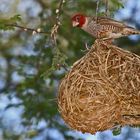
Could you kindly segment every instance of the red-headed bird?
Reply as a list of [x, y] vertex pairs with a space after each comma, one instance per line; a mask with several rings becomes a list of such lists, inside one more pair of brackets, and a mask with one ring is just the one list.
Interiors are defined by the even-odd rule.
[[72, 18], [72, 23], [73, 27], [79, 27], [90, 34], [94, 37], [100, 39], [113, 39], [134, 34], [140, 34], [140, 31], [139, 31], [134, 28], [128, 26], [121, 22], [105, 17], [94, 17], [86, 16], [82, 14], [75, 14]]

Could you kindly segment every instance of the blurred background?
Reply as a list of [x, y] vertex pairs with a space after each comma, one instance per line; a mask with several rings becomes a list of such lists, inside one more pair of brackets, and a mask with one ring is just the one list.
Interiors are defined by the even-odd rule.
[[[113, 135], [111, 129], [103, 132], [97, 132], [96, 135], [85, 134], [69, 129], [67, 125], [63, 121], [58, 111], [57, 102], [57, 95], [58, 85], [60, 81], [64, 76], [67, 71], [66, 70], [77, 60], [85, 54], [85, 44], [91, 46], [94, 41], [92, 37], [80, 29], [72, 28], [70, 19], [73, 14], [78, 12], [85, 13], [88, 15], [95, 15], [96, 9], [96, 0], [65, 0], [62, 8], [59, 14], [61, 23], [56, 36], [57, 40], [57, 44], [51, 39], [50, 34], [52, 28], [56, 22], [56, 17], [57, 15], [56, 10], [59, 6], [60, 0], [0, 0], [0, 76], [0, 140], [140, 140], [140, 128], [134, 128], [127, 126], [122, 129], [120, 134], [116, 136]], [[113, 18], [124, 22], [131, 26], [140, 30], [140, 0], [108, 0], [109, 4], [109, 15]], [[120, 47], [140, 55], [140, 35], [134, 35], [118, 39], [114, 43]], [[12, 20], [10, 18], [18, 14], [14, 20], [20, 26], [37, 29], [41, 29], [41, 31], [48, 32], [49, 34], [38, 33], [34, 34], [32, 31], [28, 32], [20, 28], [6, 28], [6, 23], [11, 24]], [[104, 0], [100, 0], [99, 9], [99, 15], [104, 15], [105, 5]], [[21, 18], [21, 20], [17, 20]]]

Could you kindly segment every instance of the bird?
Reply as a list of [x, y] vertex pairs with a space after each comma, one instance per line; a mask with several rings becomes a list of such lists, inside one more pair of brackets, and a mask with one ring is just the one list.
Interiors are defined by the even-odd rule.
[[78, 27], [87, 32], [92, 36], [96, 38], [97, 39], [104, 39], [102, 40], [114, 39], [135, 34], [140, 34], [140, 31], [132, 27], [128, 26], [122, 22], [118, 21], [115, 20], [107, 17], [88, 16], [87, 16], [83, 14], [78, 14], [80, 13], [76, 14], [71, 18], [72, 22], [72, 26], [74, 27]]

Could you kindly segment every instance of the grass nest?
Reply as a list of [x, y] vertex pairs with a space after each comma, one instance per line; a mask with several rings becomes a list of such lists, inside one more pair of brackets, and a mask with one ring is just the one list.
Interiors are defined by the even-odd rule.
[[97, 132], [113, 128], [118, 125], [122, 126], [127, 125], [140, 125], [140, 57], [130, 52], [124, 50], [116, 46], [103, 41], [96, 40], [94, 44], [87, 54], [75, 63], [71, 69], [66, 75], [61, 82], [59, 87], [58, 104], [59, 110], [65, 122], [72, 128], [83, 132], [87, 132], [93, 134]]

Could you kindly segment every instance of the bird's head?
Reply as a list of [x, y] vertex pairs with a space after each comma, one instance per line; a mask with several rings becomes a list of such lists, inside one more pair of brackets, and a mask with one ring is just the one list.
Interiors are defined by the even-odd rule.
[[76, 14], [70, 19], [72, 19], [72, 23], [73, 27], [83, 27], [84, 23], [85, 25], [86, 20], [86, 16], [85, 16], [81, 14]]

